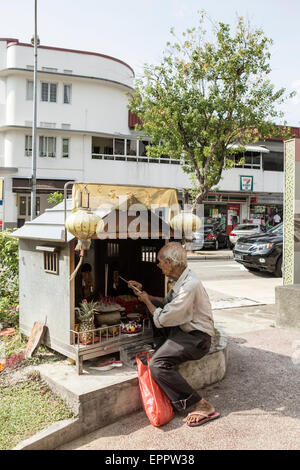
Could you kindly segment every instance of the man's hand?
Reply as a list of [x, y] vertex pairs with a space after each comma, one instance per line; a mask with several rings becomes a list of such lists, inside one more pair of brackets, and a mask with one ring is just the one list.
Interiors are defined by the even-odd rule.
[[141, 283], [138, 282], [133, 280], [129, 280], [131, 281], [128, 281], [128, 287], [132, 289], [136, 295], [138, 295], [138, 291], [142, 291], [142, 287], [143, 287]]
[[148, 293], [144, 291], [139, 294], [136, 294], [138, 298], [138, 300], [146, 304], [146, 306], [148, 302], [151, 302], [148, 294], [146, 294]]
[[147, 294], [148, 293], [144, 291], [139, 294], [136, 294], [138, 298], [138, 300], [144, 303], [147, 307], [150, 313], [153, 315], [156, 309], [156, 307], [152, 304], [151, 300], [152, 296], [150, 296]]

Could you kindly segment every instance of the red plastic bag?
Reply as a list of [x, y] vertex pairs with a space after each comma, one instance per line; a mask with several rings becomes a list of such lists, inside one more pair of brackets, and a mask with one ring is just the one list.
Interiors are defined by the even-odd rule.
[[[146, 352], [137, 353], [136, 359], [138, 371], [139, 384], [140, 396], [144, 410], [151, 424], [158, 427], [167, 423], [174, 417], [174, 412], [171, 404], [167, 396], [155, 381], [149, 369], [149, 362], [151, 358], [150, 354]], [[146, 366], [138, 357], [142, 355], [146, 355], [147, 360]]]

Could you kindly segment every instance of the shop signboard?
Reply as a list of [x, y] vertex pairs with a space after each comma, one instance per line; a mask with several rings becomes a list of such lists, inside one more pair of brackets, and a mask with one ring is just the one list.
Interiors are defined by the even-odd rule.
[[240, 176], [240, 190], [243, 191], [253, 191], [253, 176]]
[[257, 203], [266, 205], [267, 204], [279, 205], [283, 205], [283, 196], [267, 196], [259, 195], [257, 198]]

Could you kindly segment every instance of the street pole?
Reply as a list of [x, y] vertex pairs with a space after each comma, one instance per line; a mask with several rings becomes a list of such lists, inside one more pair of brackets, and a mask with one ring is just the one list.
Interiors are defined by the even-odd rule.
[[34, 72], [33, 95], [33, 119], [32, 142], [32, 178], [31, 201], [31, 221], [36, 217], [36, 176], [37, 164], [36, 166], [37, 158], [37, 137], [36, 133], [37, 129], [37, 49], [39, 41], [37, 34], [37, 0], [34, 0], [34, 36], [32, 40], [34, 47]]

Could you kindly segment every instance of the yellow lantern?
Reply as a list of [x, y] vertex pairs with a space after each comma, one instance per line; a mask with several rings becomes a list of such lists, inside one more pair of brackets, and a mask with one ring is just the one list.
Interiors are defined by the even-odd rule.
[[71, 233], [78, 239], [78, 243], [75, 250], [86, 250], [90, 248], [91, 241], [91, 237], [97, 232], [104, 230], [104, 223], [102, 219], [98, 216], [89, 210], [85, 210], [81, 208], [75, 212], [70, 215], [67, 219], [65, 225], [67, 230]]
[[200, 217], [199, 217], [194, 214], [190, 212], [182, 212], [171, 219], [170, 224], [171, 228], [176, 232], [182, 233], [182, 237], [183, 236], [188, 239], [192, 238], [192, 233], [199, 230], [201, 228], [202, 224]]

